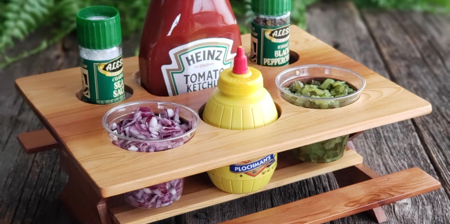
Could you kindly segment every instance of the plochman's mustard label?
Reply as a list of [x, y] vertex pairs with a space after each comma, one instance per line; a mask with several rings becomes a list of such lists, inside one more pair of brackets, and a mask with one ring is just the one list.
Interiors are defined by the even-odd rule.
[[82, 59], [81, 71], [82, 75], [83, 92], [84, 100], [90, 103], [97, 104], [106, 104], [115, 103], [121, 101], [125, 98], [124, 80], [123, 71], [123, 60], [122, 55], [114, 59], [105, 61], [97, 61]]
[[261, 158], [250, 160], [244, 161], [236, 164], [230, 165], [230, 171], [234, 173], [242, 173], [250, 176], [255, 177], [276, 162], [275, 156], [272, 154], [269, 155]]

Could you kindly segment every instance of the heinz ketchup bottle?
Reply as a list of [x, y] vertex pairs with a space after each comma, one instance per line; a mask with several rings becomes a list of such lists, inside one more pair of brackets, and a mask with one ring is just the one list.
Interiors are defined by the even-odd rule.
[[237, 51], [237, 47], [241, 45], [240, 32], [228, 0], [152, 0], [149, 7], [141, 41], [139, 59], [139, 64], [141, 84], [146, 90], [152, 94], [160, 96], [171, 96], [217, 86], [217, 82], [220, 72], [233, 66], [233, 59]]

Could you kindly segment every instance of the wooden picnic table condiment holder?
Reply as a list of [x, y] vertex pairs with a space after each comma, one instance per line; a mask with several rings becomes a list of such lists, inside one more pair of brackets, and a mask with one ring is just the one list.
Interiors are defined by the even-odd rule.
[[[240, 131], [220, 129], [201, 122], [193, 139], [183, 146], [171, 150], [155, 153], [143, 153], [126, 151], [111, 144], [101, 122], [103, 115], [115, 105], [95, 105], [82, 102], [75, 95], [81, 89], [79, 68], [75, 68], [17, 79], [16, 87], [47, 129], [21, 134], [18, 138], [25, 150], [30, 153], [58, 146], [63, 168], [69, 175], [69, 180], [60, 197], [68, 211], [78, 220], [84, 223], [148, 223], [245, 196], [248, 194], [228, 194], [214, 187], [204, 172], [216, 168], [272, 153], [280, 152], [278, 167], [271, 180], [263, 190], [267, 190], [325, 173], [334, 172], [340, 186], [347, 187], [250, 215], [255, 220], [295, 209], [295, 220], [317, 223], [324, 222], [368, 210], [380, 222], [386, 219], [379, 206], [440, 188], [440, 183], [419, 169], [415, 168], [381, 177], [364, 165], [362, 157], [353, 149], [351, 140], [343, 158], [331, 163], [316, 164], [299, 162], [290, 155], [290, 149], [320, 141], [373, 128], [431, 113], [430, 103], [356, 62], [297, 27], [291, 26], [290, 50], [299, 55], [301, 59], [285, 67], [262, 67], [249, 62], [249, 66], [255, 67], [263, 72], [265, 88], [270, 92], [281, 114], [276, 122], [257, 129]], [[367, 85], [358, 101], [346, 107], [327, 110], [308, 109], [292, 105], [281, 98], [274, 80], [278, 73], [287, 68], [306, 64], [324, 64], [338, 66], [353, 70], [366, 78]], [[122, 194], [127, 192], [181, 177], [187, 177], [182, 198], [168, 207], [147, 210], [134, 208], [124, 202]], [[146, 92], [136, 81], [132, 74], [138, 70], [138, 59], [134, 57], [124, 60], [125, 83], [134, 95], [121, 103], [142, 100], [152, 100], [171, 101], [188, 106], [197, 111], [205, 104], [213, 89], [208, 89], [171, 97], [157, 97]], [[250, 36], [245, 34], [242, 38], [245, 49], [249, 49]], [[251, 219], [245, 217], [230, 221], [230, 223], [246, 222]], [[360, 192], [371, 180], [372, 189]], [[386, 184], [386, 177], [395, 180]], [[319, 204], [315, 207], [311, 205], [312, 200]], [[308, 206], [302, 206], [308, 201]]]

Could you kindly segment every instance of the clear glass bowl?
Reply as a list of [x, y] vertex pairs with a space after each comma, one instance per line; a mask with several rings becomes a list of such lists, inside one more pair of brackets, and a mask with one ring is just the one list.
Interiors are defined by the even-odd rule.
[[[326, 65], [304, 65], [295, 67], [285, 70], [278, 75], [275, 81], [280, 93], [281, 97], [292, 104], [308, 108], [325, 109], [339, 108], [350, 104], [354, 102], [359, 98], [362, 91], [366, 87], [366, 82], [363, 77], [352, 71], [344, 68]], [[319, 80], [329, 78], [336, 80], [345, 81], [357, 90], [353, 93], [346, 96], [331, 98], [316, 98], [293, 94], [288, 90], [284, 89], [287, 87], [294, 81], [302, 81], [314, 79]]]
[[[152, 101], [138, 101], [120, 105], [113, 108], [106, 113], [103, 118], [103, 125], [109, 135], [111, 142], [118, 147], [131, 151], [146, 152], [155, 152], [167, 150], [183, 145], [193, 137], [200, 122], [200, 118], [196, 112], [188, 107], [178, 104], [170, 102]], [[110, 126], [113, 122], [117, 123], [123, 119], [128, 118], [130, 114], [134, 113], [139, 107], [149, 107], [153, 113], [158, 114], [166, 108], [174, 109], [178, 108], [180, 119], [192, 123], [192, 129], [182, 135], [175, 137], [158, 140], [150, 139], [139, 139], [120, 135], [111, 130]], [[184, 179], [181, 178], [129, 192], [124, 195], [127, 202], [133, 206], [143, 208], [157, 208], [167, 206], [180, 199], [183, 189]]]
[[[331, 109], [346, 106], [354, 102], [359, 98], [362, 91], [366, 85], [366, 82], [363, 77], [352, 71], [344, 68], [326, 65], [305, 65], [303, 66], [293, 67], [282, 72], [277, 76], [275, 81], [280, 93], [281, 97], [290, 103], [301, 107], [317, 109]], [[312, 79], [321, 80], [328, 78], [336, 80], [344, 81], [357, 90], [353, 93], [346, 96], [331, 98], [316, 98], [293, 94], [288, 90], [284, 89], [287, 87], [293, 82], [297, 80], [307, 82]], [[345, 135], [339, 137], [296, 148], [292, 150], [295, 156], [304, 162], [323, 163], [335, 161], [342, 157], [345, 151], [349, 136], [350, 135]]]

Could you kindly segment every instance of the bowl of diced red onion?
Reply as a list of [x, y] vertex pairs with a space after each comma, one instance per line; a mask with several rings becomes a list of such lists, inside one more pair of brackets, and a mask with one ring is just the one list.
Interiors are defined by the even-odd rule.
[[176, 103], [156, 101], [137, 101], [120, 105], [113, 108], [106, 113], [103, 118], [103, 126], [106, 129], [113, 144], [123, 149], [136, 152], [156, 152], [171, 149], [182, 145], [191, 139], [194, 135], [200, 121], [198, 114], [190, 108]]
[[[200, 122], [200, 118], [196, 112], [190, 108], [182, 105], [170, 102], [152, 101], [138, 101], [120, 105], [113, 108], [106, 113], [103, 118], [103, 126], [107, 130], [110, 139], [113, 144], [123, 149], [134, 152], [150, 152], [150, 153], [168, 150], [183, 145], [193, 137]], [[133, 206], [143, 208], [157, 208], [167, 206], [180, 199], [183, 188], [184, 179], [182, 178], [129, 192], [125, 194], [125, 200]]]

